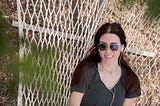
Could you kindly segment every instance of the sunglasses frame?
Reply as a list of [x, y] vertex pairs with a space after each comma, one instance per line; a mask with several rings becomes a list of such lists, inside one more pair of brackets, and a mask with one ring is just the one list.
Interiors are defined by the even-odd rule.
[[109, 46], [110, 50], [115, 51], [116, 51], [120, 48], [119, 47], [118, 43], [113, 43], [109, 44], [103, 43], [101, 43], [97, 45], [98, 50], [103, 51], [105, 51]]

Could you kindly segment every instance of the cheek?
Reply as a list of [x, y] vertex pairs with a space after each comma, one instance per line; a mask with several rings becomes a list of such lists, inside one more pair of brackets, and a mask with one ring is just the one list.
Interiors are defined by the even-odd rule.
[[99, 51], [98, 50], [100, 57], [103, 57], [104, 53], [105, 52]]
[[118, 59], [121, 53], [121, 51], [117, 51], [115, 54]]

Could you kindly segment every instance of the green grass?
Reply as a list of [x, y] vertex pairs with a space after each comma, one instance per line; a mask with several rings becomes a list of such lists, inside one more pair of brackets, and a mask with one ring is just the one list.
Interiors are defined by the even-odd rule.
[[[48, 92], [50, 96], [54, 94], [54, 92], [57, 92], [57, 89], [59, 93], [63, 94], [63, 90], [65, 85], [58, 81], [57, 79], [59, 74], [58, 71], [55, 66], [56, 66], [56, 63], [59, 57], [58, 52], [59, 50], [57, 51], [56, 52], [54, 48], [48, 48], [48, 49], [44, 47], [43, 50], [38, 49], [35, 44], [32, 45], [31, 53], [25, 56], [24, 57], [20, 63], [19, 68], [19, 69], [22, 74], [22, 78], [21, 76], [20, 80], [23, 84], [24, 85], [31, 85], [33, 89], [36, 88], [38, 88], [43, 95], [44, 95]], [[56, 54], [56, 58], [53, 59], [53, 58]], [[61, 86], [62, 90], [59, 89]]]
[[[17, 57], [18, 58], [16, 55], [18, 51], [18, 42], [17, 45], [13, 45], [17, 43], [13, 42], [15, 41], [19, 42], [18, 41], [16, 37], [17, 36], [15, 32], [12, 28], [8, 22], [3, 16], [2, 12], [0, 10], [0, 57], [4, 59], [6, 63], [2, 63], [2, 64], [6, 64], [5, 69], [1, 71], [7, 75], [7, 80], [9, 80], [9, 81], [6, 85], [7, 92], [6, 96], [13, 97], [11, 98], [17, 99], [17, 94], [18, 78], [18, 71], [14, 65], [15, 64], [18, 63]], [[16, 61], [13, 60], [11, 59], [16, 58]], [[14, 64], [12, 64], [13, 62]]]
[[122, 6], [132, 6], [135, 2], [139, 2], [142, 6], [145, 2], [147, 4], [148, 8], [145, 14], [147, 18], [149, 18], [152, 23], [152, 20], [156, 20], [154, 19], [159, 20], [160, 18], [160, 0], [123, 0], [122, 2]]

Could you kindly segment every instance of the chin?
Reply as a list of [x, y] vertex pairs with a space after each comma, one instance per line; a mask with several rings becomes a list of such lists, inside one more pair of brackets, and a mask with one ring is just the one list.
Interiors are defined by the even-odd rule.
[[112, 59], [105, 59], [104, 61], [106, 64], [110, 64], [116, 62]]

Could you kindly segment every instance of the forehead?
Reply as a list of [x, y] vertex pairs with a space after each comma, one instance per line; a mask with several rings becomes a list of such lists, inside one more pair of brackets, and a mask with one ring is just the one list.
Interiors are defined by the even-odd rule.
[[116, 34], [107, 33], [103, 35], [102, 35], [100, 39], [100, 42], [104, 42], [109, 43], [115, 42], [120, 43], [120, 39], [119, 38]]

